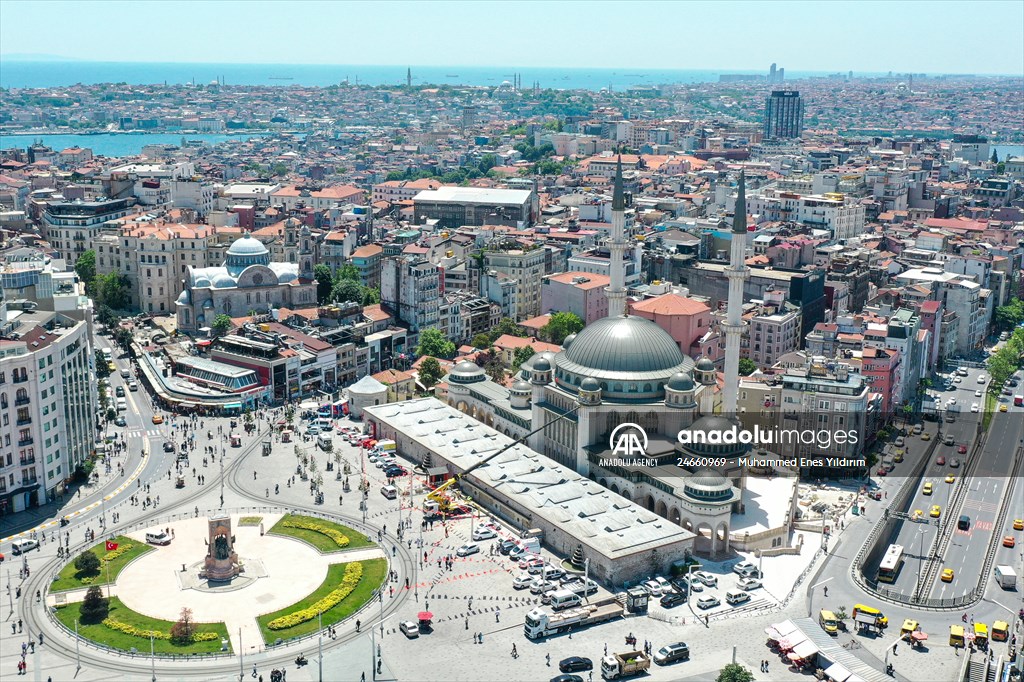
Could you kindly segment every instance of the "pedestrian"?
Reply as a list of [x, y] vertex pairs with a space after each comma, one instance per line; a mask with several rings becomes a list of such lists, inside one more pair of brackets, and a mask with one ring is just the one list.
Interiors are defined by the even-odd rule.
[[764, 671], [766, 674], [769, 673], [769, 665], [770, 661], [766, 660], [765, 662], [765, 666]]
[[257, 668], [254, 664], [251, 676], [255, 679], [257, 676]]
[[824, 597], [828, 598], [828, 588], [826, 585], [823, 589], [824, 593]]
[[550, 653], [547, 653], [546, 656], [546, 663], [547, 667], [550, 667]]
[[513, 644], [512, 650], [511, 654], [513, 658], [517, 658], [518, 654], [516, 644]]
[[604, 645], [604, 655], [607, 656], [608, 652], [608, 646], [606, 642]]
[[898, 642], [893, 644], [892, 651], [893, 655], [897, 655]]

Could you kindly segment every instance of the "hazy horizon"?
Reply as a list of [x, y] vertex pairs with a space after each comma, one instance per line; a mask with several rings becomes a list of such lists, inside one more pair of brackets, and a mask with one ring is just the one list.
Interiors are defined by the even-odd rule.
[[[533, 68], [764, 71], [773, 61], [788, 72], [835, 72], [1024, 75], [1024, 2], [994, 0], [973, 2], [697, 2], [489, 3], [483, 15], [479, 3], [441, 1], [428, 4], [352, 2], [248, 2], [243, 25], [237, 2], [33, 2], [6, 0], [0, 4], [0, 59], [12, 61], [81, 61], [85, 62], [382, 66], [459, 66]], [[260, 25], [262, 10], [275, 28], [264, 42], [258, 32], [226, 30], [233, 26]], [[646, 33], [623, 32], [624, 19], [643, 20], [652, 21]], [[146, 37], [138, 44], [121, 36]], [[590, 44], [616, 46], [593, 50]]]

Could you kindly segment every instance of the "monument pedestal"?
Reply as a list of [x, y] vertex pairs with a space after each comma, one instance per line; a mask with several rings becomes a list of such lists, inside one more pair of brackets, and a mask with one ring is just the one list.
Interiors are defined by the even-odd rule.
[[209, 527], [208, 550], [200, 576], [211, 582], [228, 582], [240, 574], [242, 569], [239, 563], [238, 556], [233, 547], [234, 538], [231, 532], [231, 518], [226, 515], [211, 517], [208, 521]]

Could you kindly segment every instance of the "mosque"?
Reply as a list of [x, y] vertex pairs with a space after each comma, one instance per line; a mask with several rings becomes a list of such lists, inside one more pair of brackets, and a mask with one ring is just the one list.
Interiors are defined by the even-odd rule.
[[184, 287], [176, 302], [178, 330], [192, 333], [209, 326], [218, 315], [223, 314], [233, 317], [247, 316], [252, 311], [262, 314], [278, 307], [303, 308], [316, 305], [316, 285], [313, 279], [313, 250], [308, 226], [299, 226], [296, 220], [286, 225], [286, 239], [298, 246], [298, 262], [271, 262], [270, 252], [262, 242], [248, 234], [233, 242], [226, 252], [224, 264], [220, 266], [199, 268], [189, 266], [184, 282]]
[[[732, 228], [733, 238], [728, 276], [730, 289], [726, 320], [721, 326], [726, 339], [725, 375], [721, 385], [713, 362], [703, 356], [695, 361], [683, 354], [669, 333], [648, 319], [627, 314], [624, 269], [626, 202], [619, 163], [614, 183], [608, 316], [565, 338], [561, 351], [536, 354], [521, 366], [520, 375], [510, 389], [491, 382], [481, 368], [466, 360], [455, 365], [447, 378], [447, 403], [514, 438], [528, 435], [529, 448], [696, 534], [695, 553], [719, 558], [733, 549], [775, 548], [787, 543], [796, 502], [796, 479], [777, 478], [767, 491], [768, 481], [735, 464], [735, 458], [749, 454], [750, 446], [742, 444], [679, 444], [678, 434], [683, 430], [708, 433], [740, 426], [736, 418], [739, 378], [739, 349], [745, 323], [742, 319], [743, 280], [750, 275], [744, 262], [747, 231], [744, 180], [742, 174]], [[641, 458], [623, 458], [612, 438], [619, 425], [639, 425], [646, 441]], [[727, 458], [732, 462], [717, 467], [688, 466], [688, 460], [704, 461]]]

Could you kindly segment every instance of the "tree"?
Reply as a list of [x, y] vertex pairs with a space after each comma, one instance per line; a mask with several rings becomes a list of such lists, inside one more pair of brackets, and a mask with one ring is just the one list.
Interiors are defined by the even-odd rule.
[[495, 327], [491, 330], [491, 342], [503, 335], [509, 335], [519, 337], [524, 337], [525, 335], [520, 329], [516, 322], [507, 317], [503, 317]]
[[492, 363], [487, 365], [485, 371], [491, 380], [499, 384], [504, 383], [506, 376], [506, 369], [499, 363]]
[[95, 251], [90, 249], [81, 254], [76, 261], [74, 269], [79, 278], [86, 285], [87, 290], [91, 290], [96, 273], [96, 255]]
[[380, 304], [380, 292], [379, 288], [373, 287], [362, 287], [362, 305], [365, 306]]
[[93, 586], [88, 589], [80, 608], [80, 614], [81, 622], [87, 624], [93, 624], [102, 622], [107, 616], [109, 612], [109, 600], [103, 596], [103, 592], [99, 586]]
[[103, 325], [109, 327], [115, 324], [119, 319], [117, 315], [110, 306], [103, 304], [99, 304], [97, 307], [97, 311], [96, 316], [98, 321]]
[[999, 158], [997, 150], [994, 147], [991, 158], [991, 163], [996, 164], [1000, 163], [999, 162]]
[[334, 284], [334, 279], [330, 269], [327, 265], [321, 264], [316, 264], [313, 272], [317, 285], [317, 299], [320, 304], [328, 303], [330, 294]]
[[119, 325], [113, 332], [113, 339], [118, 345], [127, 350], [129, 348], [133, 338], [132, 332], [128, 329]]
[[418, 375], [420, 381], [425, 387], [430, 388], [437, 384], [440, 379], [444, 376], [444, 371], [436, 358], [427, 356], [419, 366]]
[[420, 334], [419, 344], [416, 349], [417, 356], [428, 356], [446, 358], [454, 356], [456, 348], [454, 343], [448, 340], [442, 332], [435, 328], [429, 328], [422, 331]]
[[77, 571], [87, 576], [98, 574], [100, 569], [100, 560], [94, 552], [90, 551], [86, 551], [76, 557], [74, 561], [74, 565]]
[[110, 371], [109, 366], [103, 354], [100, 350], [95, 350], [95, 364], [96, 370], [95, 370], [97, 377], [101, 379], [110, 376]]
[[536, 352], [532, 346], [523, 346], [516, 349], [513, 355], [513, 367], [518, 368], [525, 362], [536, 353]]
[[338, 269], [335, 279], [336, 282], [340, 280], [349, 280], [359, 282], [360, 280], [360, 274], [358, 268], [351, 264], [347, 264]]
[[739, 363], [739, 373], [743, 376], [748, 376], [758, 369], [756, 363], [748, 358], [740, 358]]
[[751, 682], [755, 679], [753, 674], [742, 665], [734, 663], [731, 663], [722, 668], [715, 682]]
[[1010, 330], [1016, 327], [1024, 321], [1024, 301], [1018, 298], [1014, 298], [1006, 305], [997, 307], [994, 312], [994, 322], [997, 329], [1002, 330]]
[[490, 347], [492, 340], [489, 334], [480, 333], [473, 337], [474, 338], [470, 341], [470, 345], [477, 349], [481, 350]]
[[363, 299], [363, 287], [356, 281], [349, 279], [340, 279], [335, 281], [330, 296], [331, 302], [361, 302]]
[[114, 310], [123, 310], [127, 308], [129, 303], [129, 281], [123, 274], [112, 272], [105, 275], [97, 275], [94, 280], [94, 297], [97, 303], [108, 306]]
[[211, 327], [216, 336], [222, 336], [232, 329], [233, 324], [232, 320], [228, 315], [221, 313], [215, 317]]
[[540, 333], [545, 340], [560, 345], [566, 337], [582, 330], [584, 326], [583, 320], [571, 312], [557, 312], [552, 315], [546, 325], [540, 329]]
[[180, 613], [179, 619], [172, 627], [170, 631], [171, 640], [174, 644], [183, 645], [191, 644], [193, 640], [195, 632], [195, 628], [192, 610], [184, 606]]

